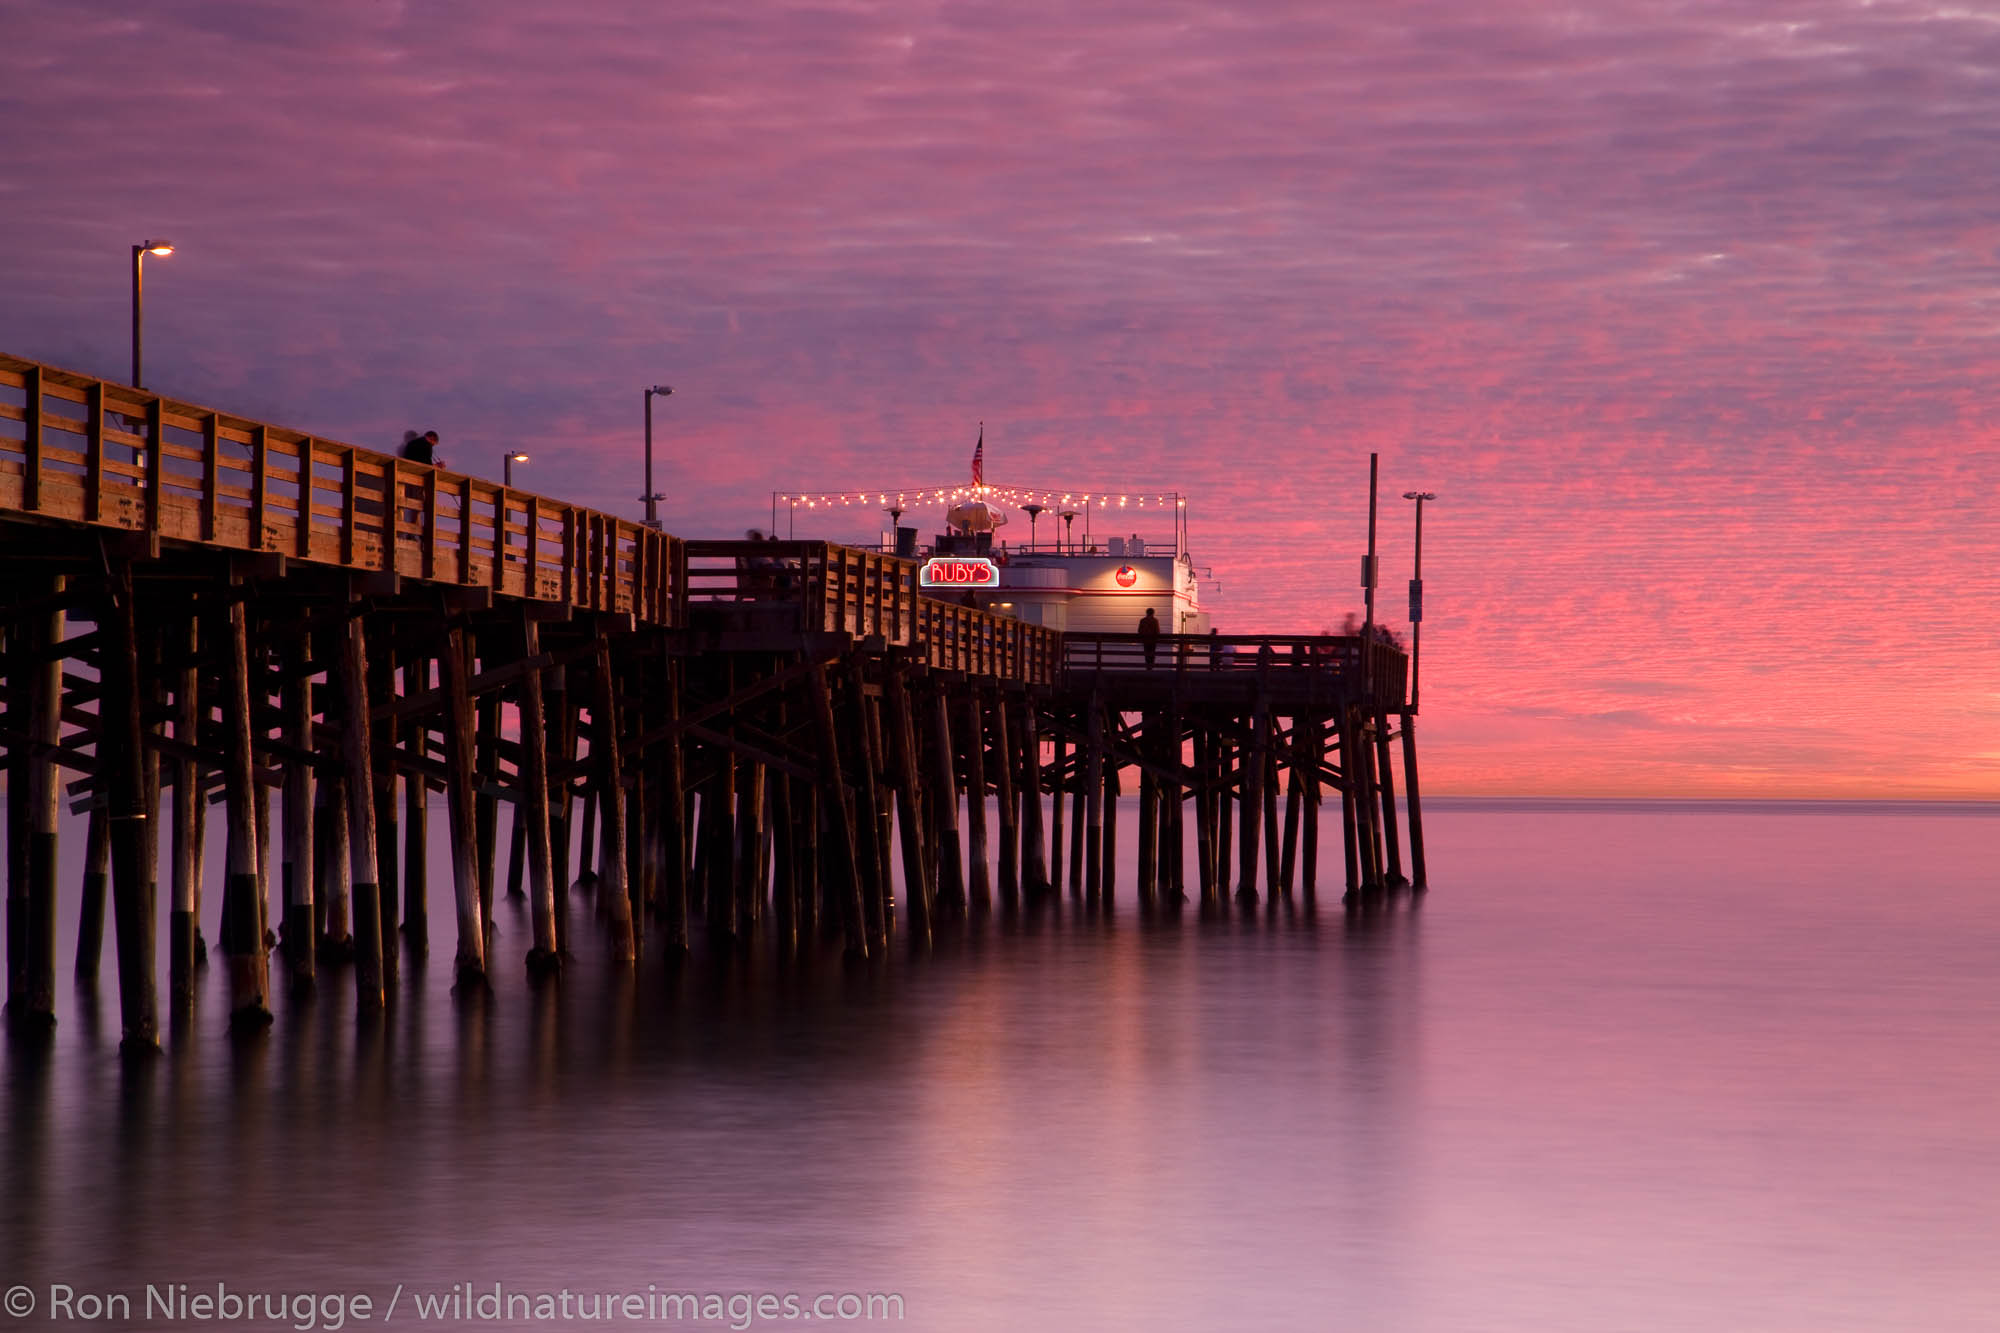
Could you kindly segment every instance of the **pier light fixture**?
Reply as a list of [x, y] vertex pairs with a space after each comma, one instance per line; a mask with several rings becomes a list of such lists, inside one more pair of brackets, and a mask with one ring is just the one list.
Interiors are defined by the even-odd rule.
[[1409, 617], [1411, 633], [1410, 708], [1414, 712], [1417, 707], [1419, 696], [1420, 630], [1422, 615], [1421, 543], [1422, 539], [1422, 517], [1424, 503], [1437, 498], [1435, 493], [1426, 491], [1403, 492], [1403, 499], [1415, 501], [1415, 530], [1413, 575], [1409, 585]]
[[1036, 540], [1035, 536], [1039, 515], [1045, 508], [1044, 504], [1030, 503], [1020, 507], [1029, 514], [1031, 522], [1031, 534], [1029, 548], [1032, 552]]
[[1060, 512], [1059, 516], [1065, 524], [1065, 550], [1073, 550], [1073, 523], [1078, 513], [1074, 510], [1065, 510]]
[[148, 239], [132, 247], [132, 385], [142, 389], [143, 309], [143, 259], [149, 254], [161, 257], [171, 256], [176, 250], [171, 242], [161, 239]]
[[659, 501], [665, 497], [654, 490], [653, 467], [653, 427], [652, 406], [654, 397], [671, 395], [674, 390], [668, 385], [653, 385], [644, 390], [645, 447], [643, 492], [640, 498], [645, 506], [645, 525], [655, 530], [660, 528], [657, 507]]
[[515, 463], [526, 463], [531, 460], [526, 452], [510, 451], [503, 455], [503, 485], [512, 489], [512, 468]]

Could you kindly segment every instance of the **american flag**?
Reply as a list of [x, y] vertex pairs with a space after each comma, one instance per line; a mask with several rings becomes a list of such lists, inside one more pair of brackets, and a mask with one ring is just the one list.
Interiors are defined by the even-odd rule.
[[975, 447], [971, 465], [972, 484], [976, 486], [983, 484], [983, 421], [980, 427], [978, 440]]

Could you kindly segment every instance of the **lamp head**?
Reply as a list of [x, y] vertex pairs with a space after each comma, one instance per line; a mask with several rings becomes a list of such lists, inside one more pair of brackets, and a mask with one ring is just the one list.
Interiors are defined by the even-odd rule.
[[169, 241], [157, 239], [149, 239], [142, 243], [141, 248], [144, 252], [159, 256], [165, 256], [173, 254], [175, 250], [174, 245]]
[[656, 385], [649, 388], [647, 392], [652, 395], [659, 396], [670, 396], [673, 392], [671, 386], [660, 385]]
[[1436, 497], [1435, 493], [1429, 492], [1424, 492], [1413, 491], [1403, 493], [1403, 498], [1410, 500], [1434, 500]]
[[523, 452], [514, 452], [507, 455], [507, 461], [517, 463], [525, 463], [530, 461], [530, 456]]

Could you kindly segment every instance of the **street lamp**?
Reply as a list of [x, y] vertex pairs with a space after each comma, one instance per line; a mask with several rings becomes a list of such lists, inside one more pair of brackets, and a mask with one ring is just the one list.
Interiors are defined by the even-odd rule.
[[654, 490], [653, 469], [653, 441], [652, 402], [654, 397], [671, 395], [673, 391], [670, 386], [656, 385], [644, 389], [645, 418], [645, 446], [644, 491], [641, 498], [645, 506], [645, 523], [647, 527], [658, 530], [660, 526], [657, 513], [657, 503], [665, 497]]
[[1065, 524], [1065, 545], [1066, 551], [1073, 551], [1073, 522], [1078, 513], [1073, 510], [1060, 511], [1059, 516]]
[[1411, 659], [1410, 708], [1414, 713], [1418, 704], [1420, 629], [1422, 613], [1421, 546], [1423, 504], [1437, 497], [1433, 492], [1412, 491], [1403, 493], [1403, 499], [1415, 501], [1415, 539], [1413, 576], [1409, 585], [1409, 617], [1411, 625]]
[[164, 257], [174, 253], [175, 247], [168, 240], [150, 239], [132, 247], [132, 383], [135, 388], [142, 388], [143, 258], [148, 254]]
[[1437, 498], [1433, 492], [1413, 491], [1403, 493], [1403, 498], [1416, 502], [1413, 576], [1410, 582], [1411, 659], [1408, 708], [1402, 715], [1402, 742], [1404, 761], [1406, 802], [1411, 853], [1411, 888], [1421, 892], [1428, 887], [1423, 845], [1421, 804], [1418, 791], [1414, 721], [1419, 702], [1419, 656], [1422, 609], [1421, 551], [1423, 503]]
[[503, 486], [512, 489], [512, 468], [515, 463], [526, 463], [530, 461], [529, 455], [524, 452], [510, 451], [503, 455]]

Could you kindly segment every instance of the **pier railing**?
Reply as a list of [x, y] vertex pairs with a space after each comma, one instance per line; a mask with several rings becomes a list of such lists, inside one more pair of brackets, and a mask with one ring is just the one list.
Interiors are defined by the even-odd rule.
[[705, 606], [726, 613], [744, 629], [846, 633], [859, 638], [880, 637], [887, 646], [924, 649], [930, 666], [1040, 684], [1054, 683], [1060, 664], [1060, 636], [1055, 632], [1005, 616], [924, 596], [918, 585], [919, 562], [864, 549], [810, 541], [689, 541], [685, 542], [687, 595], [691, 612]]
[[677, 600], [678, 539], [627, 520], [473, 477], [18, 358], [0, 355], [0, 509], [209, 546], [492, 590], [501, 595], [632, 614], [644, 623], [671, 624]]
[[1205, 682], [1263, 672], [1294, 681], [1309, 678], [1358, 689], [1362, 682], [1363, 652], [1367, 651], [1367, 682], [1370, 694], [1387, 708], [1400, 709], [1404, 696], [1408, 657], [1401, 649], [1379, 640], [1367, 645], [1360, 636], [1286, 636], [1162, 635], [1152, 641], [1150, 657], [1146, 637], [1133, 633], [1067, 633], [1062, 636], [1062, 666], [1065, 679], [1072, 684], [1097, 676], [1122, 679], [1176, 674]]

